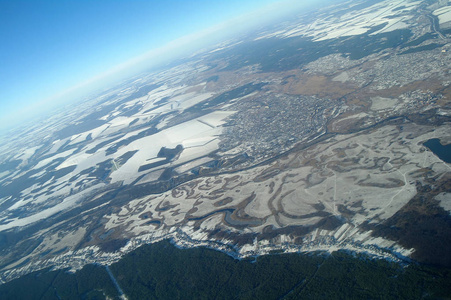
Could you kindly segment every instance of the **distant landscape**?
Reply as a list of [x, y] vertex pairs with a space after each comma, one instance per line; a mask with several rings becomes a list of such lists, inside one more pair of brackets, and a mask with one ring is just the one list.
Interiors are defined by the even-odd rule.
[[345, 2], [302, 13], [217, 44], [160, 69], [139, 74], [68, 109], [61, 109], [48, 118], [10, 131], [0, 148], [0, 299], [86, 299], [115, 298], [140, 299], [218, 298], [255, 299], [325, 299], [330, 298], [449, 299], [451, 262], [451, 101], [451, 4], [447, 1], [371, 1]]

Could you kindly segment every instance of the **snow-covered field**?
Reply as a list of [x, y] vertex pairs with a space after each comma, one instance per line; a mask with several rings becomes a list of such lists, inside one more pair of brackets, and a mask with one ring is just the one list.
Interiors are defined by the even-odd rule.
[[[394, 241], [376, 237], [360, 226], [378, 224], [391, 218], [413, 199], [419, 185], [433, 177], [439, 180], [448, 176], [451, 168], [423, 146], [423, 142], [435, 136], [449, 141], [449, 123], [439, 121], [449, 114], [443, 106], [431, 125], [415, 125], [412, 115], [440, 108], [447, 99], [442, 93], [449, 84], [447, 45], [433, 51], [427, 50], [399, 55], [400, 48], [386, 49], [355, 60], [345, 53], [328, 54], [297, 69], [266, 71], [263, 67], [267, 57], [234, 70], [232, 61], [241, 57], [233, 52], [233, 46], [243, 42], [229, 41], [201, 55], [213, 55], [206, 64], [199, 58], [154, 73], [142, 74], [75, 107], [63, 110], [43, 121], [13, 133], [5, 145], [0, 145], [0, 173], [0, 230], [14, 234], [25, 228], [31, 232], [24, 241], [10, 247], [18, 250], [0, 258], [7, 260], [0, 269], [0, 280], [38, 268], [55, 265], [77, 269], [89, 262], [108, 264], [142, 244], [170, 238], [181, 247], [204, 246], [212, 247], [238, 257], [266, 254], [277, 248], [287, 252], [348, 250], [369, 252], [375, 256], [397, 260], [396, 255], [410, 255], [413, 250], [403, 248]], [[412, 23], [426, 7], [419, 1], [387, 0], [353, 11], [350, 7], [360, 7], [365, 1], [349, 1], [347, 7], [338, 4], [330, 11], [320, 11], [317, 20], [301, 23], [295, 22], [276, 32], [263, 32], [255, 39], [305, 37], [317, 42], [324, 41], [338, 47], [351, 39], [332, 40], [370, 32], [374, 35], [412, 27]], [[260, 237], [240, 246], [230, 237], [215, 236], [216, 232]], [[442, 23], [451, 21], [451, 7], [429, 8]], [[451, 212], [450, 193], [444, 192], [433, 197], [442, 208]], [[318, 83], [318, 93], [311, 92], [314, 105], [309, 106], [302, 89]], [[128, 243], [112, 254], [101, 249], [104, 242]], [[432, 31], [424, 15], [424, 23], [408, 42]], [[285, 234], [292, 228], [305, 230], [303, 234]], [[264, 88], [248, 91], [249, 86], [264, 83]], [[26, 243], [35, 247], [22, 256]], [[263, 150], [260, 157], [252, 151], [259, 146]], [[220, 57], [230, 55], [230, 63]], [[321, 226], [331, 221], [331, 227]], [[232, 54], [224, 54], [230, 47]], [[286, 130], [286, 137], [278, 134]]]
[[[38, 146], [25, 148], [14, 154], [13, 159], [20, 159], [24, 165], [40, 150], [39, 158], [31, 161], [30, 178], [37, 182], [19, 191], [17, 199], [0, 215], [0, 231], [28, 225], [74, 207], [90, 193], [107, 184], [129, 184], [139, 177], [145, 175], [139, 183], [146, 183], [158, 180], [165, 167], [177, 165], [177, 172], [182, 173], [210, 161], [206, 156], [219, 149], [220, 137], [225, 119], [236, 112], [218, 110], [168, 128], [169, 117], [154, 124], [158, 132], [137, 138], [149, 129], [144, 122], [150, 122], [165, 113], [174, 112], [178, 114], [191, 107], [214, 96], [212, 92], [202, 92], [205, 82], [191, 87], [178, 83], [180, 76], [188, 71], [192, 73], [204, 70], [204, 66], [190, 70], [187, 66], [175, 68], [169, 72], [162, 72], [149, 79], [143, 79], [134, 82], [140, 85], [145, 84], [147, 80], [166, 81], [166, 83], [152, 90], [146, 95], [121, 104], [121, 109], [132, 109], [139, 107], [132, 115], [124, 116], [117, 108], [103, 115], [97, 115], [97, 120], [104, 121], [99, 126], [59, 139], [50, 140], [44, 149]], [[166, 161], [157, 155], [162, 147], [174, 148], [178, 145], [182, 145], [184, 149], [180, 155], [162, 166], [141, 172], [138, 171], [141, 166]], [[0, 176], [14, 180], [27, 173], [15, 170], [15, 174], [5, 170]], [[134, 93], [132, 87], [118, 91], [122, 98]], [[103, 164], [106, 168], [95, 175], [90, 174]], [[15, 216], [15, 212], [24, 209], [28, 212], [21, 217]], [[112, 153], [107, 150], [121, 143], [125, 144]], [[126, 160], [121, 162], [120, 158], [129, 153], [134, 154]], [[105, 101], [102, 105], [114, 105], [114, 100]], [[54, 172], [56, 176], [48, 177], [49, 171]], [[133, 121], [136, 129], [129, 128]], [[168, 100], [161, 103], [157, 102], [164, 98]], [[57, 176], [58, 172], [64, 172], [63, 176]], [[12, 198], [5, 198], [3, 203]], [[49, 140], [51, 135], [45, 137]], [[54, 202], [49, 202], [49, 197]]]
[[449, 22], [451, 22], [451, 5], [447, 5], [449, 6], [445, 6], [434, 11], [433, 14], [437, 16], [439, 19], [439, 23], [441, 24]]
[[44, 210], [38, 212], [30, 216], [23, 218], [17, 218], [11, 219], [6, 221], [4, 225], [0, 225], [0, 231], [16, 227], [29, 225], [35, 222], [49, 217], [55, 214], [73, 207], [73, 206], [77, 205], [77, 202], [82, 200], [88, 195], [103, 186], [105, 184], [100, 184], [88, 188], [79, 193], [75, 195], [69, 196], [64, 199], [64, 201], [54, 206]]
[[373, 5], [367, 8], [356, 11], [352, 11], [338, 17], [329, 17], [329, 12], [326, 18], [320, 18], [309, 24], [300, 24], [295, 27], [258, 37], [257, 39], [276, 37], [287, 37], [303, 36], [310, 37], [315, 41], [322, 41], [341, 37], [345, 37], [363, 34], [378, 26], [384, 26], [371, 34], [385, 33], [399, 29], [407, 28], [412, 17], [413, 13], [421, 1], [397, 0], [398, 1], [386, 0]]
[[[412, 125], [400, 133], [396, 127], [388, 126], [363, 135], [339, 136], [335, 140], [315, 145], [299, 153], [290, 155], [288, 159], [276, 161], [268, 165], [255, 168], [235, 174], [206, 177], [189, 182], [163, 194], [140, 199], [129, 203], [119, 213], [107, 216], [106, 230], [121, 227], [127, 231], [139, 234], [156, 232], [155, 225], [146, 225], [148, 220], [137, 217], [143, 210], [162, 222], [163, 229], [175, 226], [183, 226], [194, 219], [202, 223], [201, 228], [207, 231], [221, 228], [234, 231], [234, 223], [230, 224], [224, 214], [224, 209], [244, 210], [246, 217], [240, 217], [241, 213], [234, 214], [232, 222], [243, 222], [248, 232], [261, 232], [268, 226], [279, 228], [291, 225], [313, 226], [322, 219], [320, 212], [327, 212], [347, 221], [341, 228], [332, 234], [336, 240], [357, 241], [389, 247], [393, 246], [394, 242], [381, 239], [377, 241], [356, 230], [348, 230], [359, 226], [362, 222], [386, 220], [392, 216], [416, 194], [415, 182], [420, 180], [421, 169], [427, 168], [442, 174], [449, 171], [449, 167], [429, 151], [425, 151], [421, 143], [430, 138], [432, 132], [438, 135], [446, 134], [447, 126], [436, 128], [430, 127], [426, 133], [411, 137], [417, 129]], [[436, 198], [446, 202], [449, 197], [445, 193]], [[171, 207], [166, 210], [158, 209], [162, 207]], [[345, 217], [343, 207], [348, 211]], [[318, 207], [321, 202], [322, 208]]]

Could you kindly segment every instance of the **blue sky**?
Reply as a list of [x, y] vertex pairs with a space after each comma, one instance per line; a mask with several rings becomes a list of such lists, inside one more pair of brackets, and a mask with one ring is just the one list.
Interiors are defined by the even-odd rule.
[[[10, 123], [53, 104], [61, 103], [68, 94], [61, 97], [55, 96], [96, 76], [104, 73], [114, 67], [184, 36], [204, 30], [220, 23], [277, 2], [273, 0], [151, 0], [147, 1], [93, 0], [68, 1], [64, 0], [43, 1], [33, 0], [0, 0], [0, 128]], [[37, 103], [42, 105], [31, 106]]]

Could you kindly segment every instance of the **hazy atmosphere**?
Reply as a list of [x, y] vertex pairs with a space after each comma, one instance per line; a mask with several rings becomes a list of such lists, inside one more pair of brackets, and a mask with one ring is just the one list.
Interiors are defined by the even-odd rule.
[[188, 54], [211, 41], [220, 41], [221, 36], [263, 20], [281, 15], [295, 8], [309, 6], [313, 1], [242, 0], [220, 1], [199, 0], [195, 1], [169, 0], [165, 1], [19, 1], [0, 1], [0, 58], [1, 62], [0, 83], [0, 129], [24, 120], [65, 101], [72, 101], [99, 87], [105, 87], [105, 82], [110, 83], [163, 62], [175, 57]]
[[0, 299], [336, 299], [450, 299], [451, 276], [451, 0], [236, 1], [29, 1], [0, 1]]

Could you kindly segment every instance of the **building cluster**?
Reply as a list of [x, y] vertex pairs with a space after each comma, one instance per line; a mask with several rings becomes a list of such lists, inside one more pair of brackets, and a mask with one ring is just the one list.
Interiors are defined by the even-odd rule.
[[254, 164], [282, 153], [292, 148], [294, 144], [317, 136], [324, 131], [332, 107], [340, 104], [327, 99], [323, 99], [313, 96], [296, 96], [284, 94], [276, 94], [268, 92], [259, 94], [252, 98], [236, 103], [231, 109], [238, 111], [231, 119], [222, 137], [221, 152], [238, 147], [253, 159], [246, 164]]

